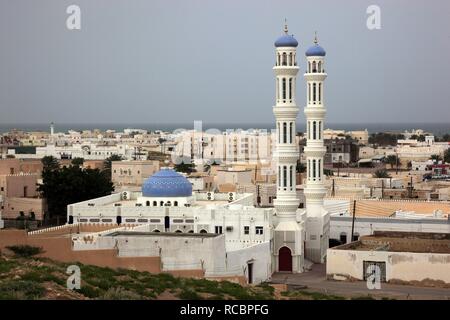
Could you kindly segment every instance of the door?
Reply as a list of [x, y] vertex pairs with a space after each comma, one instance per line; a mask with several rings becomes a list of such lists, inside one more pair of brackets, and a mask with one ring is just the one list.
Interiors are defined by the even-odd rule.
[[279, 251], [279, 271], [284, 272], [292, 272], [292, 257], [291, 250], [287, 247], [281, 247]]
[[247, 264], [248, 272], [248, 283], [251, 284], [253, 283], [253, 263], [249, 263]]

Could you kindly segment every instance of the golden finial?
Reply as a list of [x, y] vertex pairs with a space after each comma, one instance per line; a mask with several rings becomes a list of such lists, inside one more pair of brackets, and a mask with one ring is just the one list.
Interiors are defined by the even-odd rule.
[[287, 36], [288, 32], [287, 20], [285, 17], [285, 20], [284, 31]]
[[318, 43], [317, 31], [315, 31], [314, 43], [317, 45]]

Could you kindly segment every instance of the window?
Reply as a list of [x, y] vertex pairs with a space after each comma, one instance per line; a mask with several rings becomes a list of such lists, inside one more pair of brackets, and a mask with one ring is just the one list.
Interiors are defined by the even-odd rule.
[[294, 123], [290, 122], [290, 143], [294, 142], [293, 141], [293, 124]]
[[285, 166], [283, 166], [283, 187], [286, 187], [287, 185], [287, 167]]
[[150, 201], [146, 201], [146, 206], [150, 206]]
[[257, 226], [256, 225], [255, 230], [256, 235], [263, 235], [263, 227], [261, 226]]
[[156, 207], [157, 205], [157, 201], [153, 201], [153, 206]]
[[292, 78], [289, 78], [289, 100], [292, 101]]
[[317, 129], [316, 126], [316, 121], [313, 121], [313, 140], [317, 139], [316, 138]]
[[316, 83], [313, 83], [313, 102], [315, 105], [316, 99]]
[[250, 227], [248, 226], [244, 226], [244, 233], [245, 235], [249, 235]]
[[270, 205], [272, 202], [272, 197], [268, 197], [268, 201]]
[[285, 101], [286, 99], [286, 78], [283, 78], [282, 81], [282, 96], [283, 102], [287, 102]]
[[283, 143], [287, 143], [287, 126], [286, 122], [283, 122]]
[[215, 233], [218, 234], [222, 234], [223, 232], [223, 227], [221, 226], [215, 226]]
[[315, 181], [316, 175], [316, 160], [314, 160], [312, 161], [313, 171], [313, 178]]
[[342, 244], [346, 244], [347, 242], [347, 234], [345, 233], [341, 233], [340, 236], [340, 241]]
[[174, 206], [177, 207], [178, 205], [178, 201], [174, 201]]
[[319, 83], [318, 98], [319, 103], [321, 103], [321, 88], [322, 84], [320, 83]]
[[27, 196], [27, 188], [29, 187], [25, 186], [24, 186], [23, 190], [24, 188], [23, 193], [24, 194], [23, 197], [26, 198]]

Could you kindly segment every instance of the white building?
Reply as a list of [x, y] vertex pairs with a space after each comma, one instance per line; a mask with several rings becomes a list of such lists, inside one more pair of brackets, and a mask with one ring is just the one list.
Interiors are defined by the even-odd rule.
[[[323, 67], [325, 52], [316, 42], [306, 53], [308, 65], [305, 75], [308, 87], [306, 113], [308, 130], [306, 151], [308, 172], [305, 191], [306, 209], [299, 209], [300, 200], [297, 194], [296, 167], [299, 156], [298, 143], [296, 136], [296, 120], [299, 109], [296, 104], [296, 77], [299, 70], [296, 53], [297, 41], [288, 31], [285, 25], [284, 34], [275, 41], [276, 64], [273, 68], [276, 79], [276, 102], [273, 110], [276, 120], [276, 131], [274, 135], [276, 145], [274, 156], [277, 178], [274, 208], [255, 207], [253, 194], [230, 192], [225, 193], [205, 192], [193, 193], [192, 184], [182, 175], [169, 168], [163, 168], [144, 181], [141, 192], [124, 191], [117, 194], [69, 205], [67, 212], [69, 224], [93, 223], [98, 224], [116, 223], [121, 226], [115, 231], [108, 231], [88, 236], [77, 236], [73, 238], [75, 250], [116, 248], [123, 256], [159, 256], [166, 270], [173, 270], [200, 265], [208, 275], [245, 275], [249, 282], [259, 282], [269, 279], [272, 273], [277, 271], [294, 272], [304, 272], [305, 258], [322, 263], [328, 246], [329, 224], [328, 211], [324, 209], [324, 198], [326, 191], [323, 179], [323, 159], [325, 152], [323, 141], [323, 130], [325, 111], [323, 100], [323, 81], [327, 77]], [[209, 149], [203, 149], [204, 143], [211, 144], [218, 142], [212, 139], [205, 140], [202, 132], [200, 142], [203, 148], [192, 150], [192, 143], [186, 152], [194, 155]], [[244, 140], [231, 144], [238, 149], [242, 147], [250, 153], [254, 149], [250, 140]], [[246, 184], [251, 182], [251, 171], [245, 170], [242, 179]], [[230, 139], [229, 135], [223, 135], [224, 139]], [[236, 154], [233, 149], [232, 159]]]
[[307, 158], [307, 173], [306, 186], [304, 192], [306, 203], [307, 222], [306, 225], [306, 241], [305, 256], [314, 262], [323, 263], [328, 246], [329, 238], [329, 214], [324, 208], [324, 198], [327, 192], [324, 183], [325, 178], [323, 173], [325, 149], [323, 138], [324, 121], [326, 112], [324, 100], [324, 81], [327, 76], [324, 65], [325, 50], [318, 45], [317, 36], [315, 36], [314, 45], [306, 51], [307, 61], [307, 69], [304, 76], [307, 83], [307, 104], [305, 108], [305, 112], [307, 123], [307, 144], [304, 150]]

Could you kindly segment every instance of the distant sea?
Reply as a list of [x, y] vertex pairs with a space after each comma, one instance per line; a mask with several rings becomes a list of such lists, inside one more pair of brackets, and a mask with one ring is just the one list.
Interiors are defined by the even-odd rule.
[[[325, 127], [337, 130], [362, 130], [367, 129], [369, 133], [384, 132], [402, 132], [406, 130], [421, 129], [439, 136], [450, 132], [450, 123], [327, 123]], [[150, 131], [158, 130], [167, 131], [173, 131], [177, 129], [194, 129], [194, 122], [190, 123], [161, 123], [157, 124], [151, 123], [104, 123], [100, 124], [90, 123], [55, 123], [55, 132], [66, 132], [69, 130], [73, 130], [77, 131], [99, 129], [103, 131], [110, 129], [111, 130], [122, 131], [127, 128], [138, 129], [144, 129]], [[229, 129], [265, 129], [269, 130], [274, 129], [274, 123], [210, 123], [204, 122], [202, 125], [203, 130], [210, 129], [217, 129], [221, 131]], [[8, 132], [14, 129], [26, 131], [50, 131], [50, 124], [36, 124], [30, 123], [28, 124], [0, 124], [0, 133]], [[297, 131], [305, 131], [305, 124], [301, 121], [297, 126]]]

